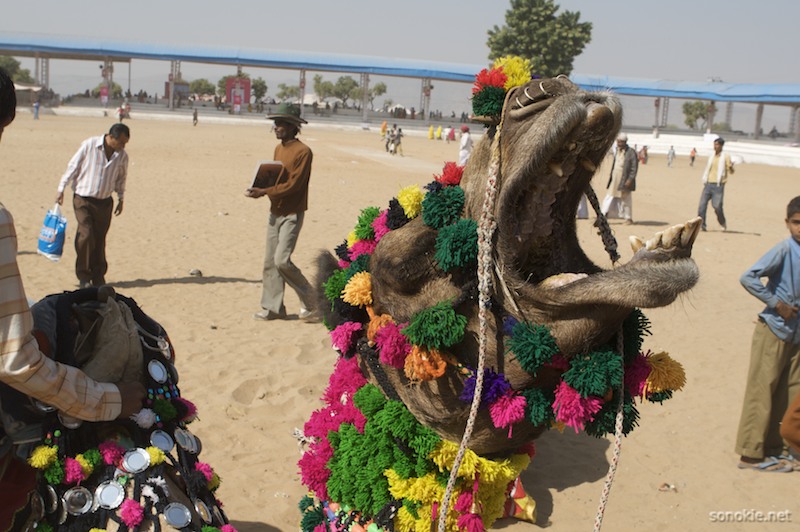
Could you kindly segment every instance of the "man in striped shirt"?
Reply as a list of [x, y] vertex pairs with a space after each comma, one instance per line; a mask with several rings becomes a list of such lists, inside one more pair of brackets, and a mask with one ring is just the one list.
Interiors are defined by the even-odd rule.
[[[73, 193], [73, 206], [78, 225], [75, 242], [76, 257], [76, 274], [81, 288], [105, 284], [105, 274], [108, 268], [105, 252], [106, 236], [110, 227], [112, 211], [116, 216], [122, 213], [127, 174], [128, 156], [124, 148], [130, 138], [129, 128], [121, 123], [113, 125], [107, 134], [85, 140], [70, 161], [66, 171], [59, 182], [56, 202], [62, 205], [65, 187], [71, 182]], [[114, 209], [112, 195], [115, 191], [118, 197], [117, 209]]]

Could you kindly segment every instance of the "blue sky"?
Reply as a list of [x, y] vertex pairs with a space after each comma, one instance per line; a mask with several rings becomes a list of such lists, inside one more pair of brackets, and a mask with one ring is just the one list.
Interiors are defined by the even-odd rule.
[[[92, 0], [37, 0], [36, 4], [12, 2], [2, 8], [0, 31], [95, 37], [172, 44], [196, 44], [357, 54], [477, 64], [487, 61], [486, 32], [495, 24], [502, 25], [510, 2], [501, 0], [404, 0], [400, 2], [295, 0], [288, 2], [241, 0], [233, 2], [140, 0], [135, 3]], [[561, 10], [580, 11], [582, 20], [593, 23], [592, 40], [573, 65], [575, 73], [695, 81], [719, 78], [727, 82], [800, 83], [797, 55], [796, 25], [800, 17], [800, 0], [763, 0], [759, 2], [691, 0], [561, 0]], [[62, 94], [76, 92], [98, 84], [98, 67], [93, 63], [51, 61], [51, 86]], [[152, 92], [162, 87], [170, 66], [166, 63], [133, 61], [131, 89]], [[419, 83], [389, 78], [387, 97], [410, 106], [417, 104]], [[214, 82], [229, 71], [218, 67], [183, 62], [182, 69], [185, 79], [207, 78]], [[433, 93], [433, 106], [468, 108], [459, 90], [444, 85]], [[251, 75], [266, 79], [272, 94], [278, 83], [296, 84], [295, 72], [254, 69]], [[126, 87], [127, 68], [117, 69], [117, 80]], [[23, 66], [33, 69], [33, 60], [23, 60]], [[323, 74], [334, 82], [338, 74]]]

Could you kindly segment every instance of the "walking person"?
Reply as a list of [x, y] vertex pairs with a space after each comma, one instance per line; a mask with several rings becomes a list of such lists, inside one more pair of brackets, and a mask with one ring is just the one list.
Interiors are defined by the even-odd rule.
[[473, 147], [473, 140], [471, 137], [469, 126], [463, 124], [460, 129], [461, 133], [459, 152], [459, 166], [465, 166], [470, 157]]
[[308, 193], [313, 155], [311, 149], [296, 138], [302, 125], [307, 123], [300, 115], [300, 108], [283, 102], [278, 108], [276, 113], [266, 117], [274, 121], [274, 133], [279, 142], [274, 151], [274, 160], [282, 163], [283, 167], [274, 185], [264, 188], [248, 188], [245, 195], [252, 198], [269, 197], [271, 206], [268, 220], [261, 303], [262, 310], [254, 314], [255, 319], [263, 320], [286, 319], [287, 315], [284, 303], [285, 284], [289, 285], [298, 295], [302, 306], [297, 317], [310, 321], [316, 319], [312, 287], [301, 271], [291, 260], [303, 223], [305, 212], [308, 206]]
[[697, 152], [694, 146], [690, 152], [690, 167], [694, 167], [693, 166], [696, 158]]
[[193, 111], [193, 126], [196, 126], [198, 122], [198, 111], [196, 107]]
[[[107, 235], [113, 214], [118, 216], [122, 213], [127, 176], [128, 156], [125, 147], [130, 139], [130, 131], [127, 125], [118, 123], [111, 126], [107, 134], [86, 139], [72, 158], [58, 185], [56, 201], [59, 205], [63, 204], [65, 189], [70, 182], [73, 192], [73, 206], [78, 226], [75, 239], [76, 259], [76, 273], [80, 288], [103, 285], [108, 267], [105, 249]], [[118, 202], [115, 209], [112, 193], [117, 193]]]
[[674, 146], [670, 146], [670, 149], [668, 150], [667, 157], [667, 163], [668, 167], [672, 167], [673, 162], [675, 157], [675, 153]]
[[[632, 213], [632, 193], [636, 188], [636, 178], [638, 171], [638, 158], [635, 148], [631, 148], [628, 144], [628, 135], [620, 132], [616, 141], [616, 150], [614, 154], [611, 170], [607, 186], [607, 192], [602, 205], [602, 211], [605, 216], [623, 218], [626, 225], [633, 224]], [[616, 211], [615, 216], [608, 216], [613, 207]]]
[[697, 214], [702, 218], [702, 230], [707, 231], [706, 218], [707, 209], [709, 200], [715, 212], [719, 223], [723, 231], [728, 230], [723, 206], [725, 185], [729, 175], [734, 174], [734, 166], [728, 154], [723, 154], [724, 139], [720, 137], [714, 140], [714, 153], [709, 158], [702, 177], [703, 187]]
[[[735, 450], [741, 457], [739, 468], [767, 472], [790, 472], [796, 463], [786, 455], [780, 432], [780, 420], [786, 415], [791, 421], [793, 413], [786, 411], [789, 404], [800, 392], [800, 319], [797, 314], [800, 309], [800, 196], [792, 199], [787, 207], [786, 225], [790, 235], [772, 248], [741, 276], [740, 282], [747, 291], [767, 305], [759, 314], [753, 334], [749, 367], [742, 410], [737, 434]], [[766, 286], [762, 281], [762, 277], [767, 279]]]
[[404, 135], [402, 131], [402, 128], [398, 128], [398, 129], [394, 136], [393, 142], [393, 146], [391, 152], [393, 154], [399, 153], [401, 157], [404, 156], [402, 146], [402, 138]]

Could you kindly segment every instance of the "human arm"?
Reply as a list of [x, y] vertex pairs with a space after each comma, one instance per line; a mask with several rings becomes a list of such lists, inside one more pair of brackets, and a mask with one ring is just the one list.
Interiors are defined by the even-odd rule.
[[81, 168], [85, 160], [91, 145], [88, 141], [85, 141], [71, 159], [68, 164], [65, 172], [62, 176], [58, 184], [56, 201], [60, 206], [63, 202], [64, 192], [68, 184], [76, 179], [80, 173]]
[[[791, 315], [792, 306], [782, 301], [774, 291], [765, 286], [761, 279], [767, 277], [778, 276], [789, 252], [784, 243], [781, 242], [770, 250], [740, 276], [740, 283], [748, 292], [766, 304], [769, 308], [774, 309], [785, 319], [784, 314]], [[795, 316], [797, 311], [795, 307]]]
[[122, 159], [119, 164], [119, 165], [115, 181], [114, 189], [118, 197], [118, 201], [114, 213], [117, 216], [122, 213], [124, 205], [124, 198], [127, 178], [128, 160], [127, 152], [122, 151], [119, 155]]
[[291, 160], [281, 160], [284, 164], [284, 168], [282, 173], [277, 180], [275, 185], [264, 189], [271, 199], [280, 199], [284, 197], [291, 196], [307, 186], [310, 178], [312, 160], [313, 156], [311, 150], [307, 148], [296, 152]]

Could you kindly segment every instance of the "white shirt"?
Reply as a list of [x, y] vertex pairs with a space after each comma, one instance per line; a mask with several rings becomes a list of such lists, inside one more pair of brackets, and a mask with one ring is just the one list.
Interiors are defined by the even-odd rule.
[[116, 192], [119, 199], [123, 201], [127, 175], [128, 156], [124, 149], [113, 153], [108, 160], [106, 156], [104, 146], [104, 135], [85, 140], [70, 161], [65, 172], [58, 185], [58, 192], [62, 194], [68, 183], [72, 181], [72, 189], [75, 194], [84, 197], [103, 199], [111, 197], [112, 193]]

